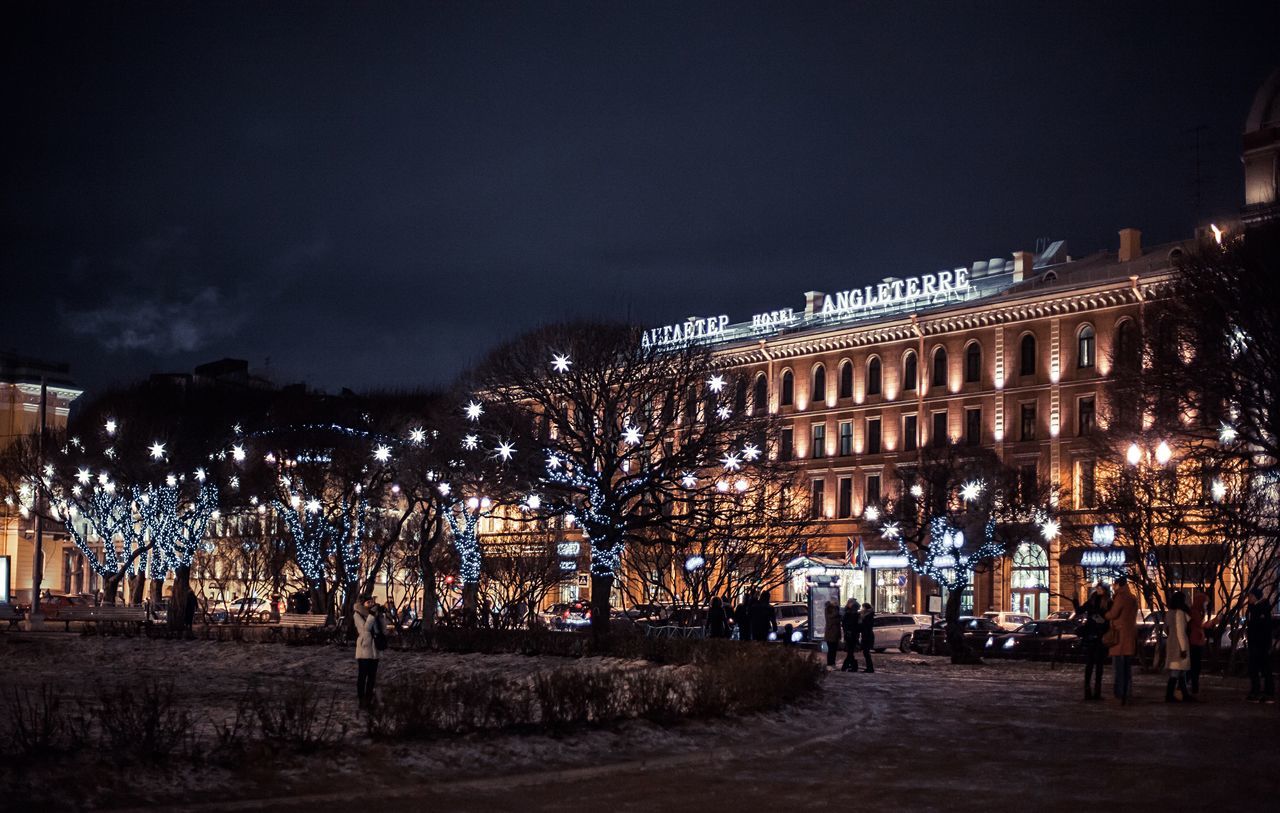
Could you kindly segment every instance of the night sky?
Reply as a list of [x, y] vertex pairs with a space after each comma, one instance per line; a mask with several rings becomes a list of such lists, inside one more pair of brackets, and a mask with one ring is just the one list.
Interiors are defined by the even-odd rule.
[[1037, 238], [1066, 239], [1074, 255], [1116, 248], [1118, 228], [1140, 227], [1148, 244], [1188, 236], [1197, 222], [1195, 127], [1201, 130], [1201, 219], [1235, 212], [1241, 203], [1240, 132], [1254, 92], [1280, 57], [1280, 5], [1129, 3], [511, 3], [271, 3], [5, 3], [0, 13], [4, 79], [0, 348], [71, 363], [76, 379], [92, 388], [235, 355], [280, 382], [359, 389], [444, 384], [498, 341], [542, 321], [605, 315], [655, 325], [693, 316], [803, 307], [802, 291], [844, 289], [892, 275], [911, 276], [1035, 247]]

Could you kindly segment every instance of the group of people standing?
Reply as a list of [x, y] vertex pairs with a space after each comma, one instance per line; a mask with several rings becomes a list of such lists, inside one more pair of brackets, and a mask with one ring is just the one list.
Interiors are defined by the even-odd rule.
[[827, 666], [834, 670], [841, 639], [843, 636], [847, 653], [841, 667], [842, 671], [859, 672], [856, 655], [860, 649], [864, 658], [864, 672], [874, 672], [872, 657], [875, 642], [874, 625], [875, 612], [869, 603], [860, 604], [854, 599], [849, 599], [842, 612], [836, 601], [830, 599], [826, 603], [824, 613], [825, 626], [823, 636], [827, 651]]
[[747, 592], [735, 607], [729, 598], [713, 597], [707, 616], [707, 636], [713, 638], [732, 638], [734, 629], [738, 631], [739, 640], [746, 641], [750, 640], [767, 641], [772, 636], [776, 637], [778, 629], [776, 612], [769, 600], [768, 594], [763, 591], [759, 593]]
[[[1083, 619], [1080, 635], [1085, 656], [1084, 697], [1086, 701], [1100, 700], [1102, 675], [1107, 658], [1113, 663], [1113, 695], [1124, 705], [1129, 702], [1132, 692], [1132, 663], [1138, 648], [1138, 602], [1124, 575], [1114, 581], [1114, 592], [1102, 581], [1095, 585], [1077, 616]], [[1165, 619], [1166, 702], [1195, 702], [1199, 693], [1206, 636], [1207, 594], [1198, 589], [1193, 591], [1190, 602], [1183, 591], [1174, 591], [1169, 597]], [[1254, 588], [1248, 595], [1246, 629], [1251, 687], [1249, 701], [1274, 702], [1274, 683], [1270, 667], [1272, 640], [1271, 608], [1260, 589]]]

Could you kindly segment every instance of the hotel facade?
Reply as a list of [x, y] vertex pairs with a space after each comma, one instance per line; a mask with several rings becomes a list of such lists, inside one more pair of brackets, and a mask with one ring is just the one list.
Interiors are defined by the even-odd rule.
[[805, 554], [793, 562], [774, 600], [802, 600], [814, 578], [838, 583], [842, 598], [870, 602], [879, 612], [924, 612], [937, 585], [912, 571], [894, 543], [884, 539], [863, 513], [897, 488], [899, 468], [915, 465], [926, 448], [945, 446], [990, 450], [1024, 480], [1051, 486], [1065, 533], [1055, 540], [1028, 539], [978, 575], [962, 600], [966, 611], [1015, 610], [1037, 617], [1068, 607], [1092, 575], [1081, 566], [1081, 547], [1064, 541], [1090, 532], [1099, 445], [1091, 437], [1108, 411], [1106, 386], [1114, 358], [1138, 352], [1145, 310], [1168, 279], [1180, 254], [1194, 250], [1194, 241], [1143, 248], [1139, 230], [1123, 229], [1116, 250], [1073, 259], [1062, 242], [913, 278], [889, 278], [857, 290], [804, 293], [804, 309], [779, 309], [736, 323], [723, 314], [649, 331], [645, 340], [660, 344], [703, 340], [738, 381], [738, 407], [768, 410], [782, 421], [776, 453], [800, 467], [801, 499], [810, 506], [813, 529]]

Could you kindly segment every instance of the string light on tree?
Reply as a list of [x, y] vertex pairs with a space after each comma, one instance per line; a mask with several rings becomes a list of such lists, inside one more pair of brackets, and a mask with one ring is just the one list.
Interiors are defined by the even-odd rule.
[[243, 462], [246, 458], [246, 451], [244, 447], [240, 445], [235, 445], [232, 449], [232, 457], [235, 462]]

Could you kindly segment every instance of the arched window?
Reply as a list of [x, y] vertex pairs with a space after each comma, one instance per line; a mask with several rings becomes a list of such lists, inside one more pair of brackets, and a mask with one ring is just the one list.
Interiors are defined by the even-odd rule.
[[868, 396], [881, 394], [881, 363], [878, 357], [873, 357], [868, 361], [866, 377], [866, 393]]
[[931, 386], [945, 386], [947, 377], [947, 354], [945, 348], [940, 347], [935, 350], [933, 357], [932, 374]]
[[789, 368], [781, 373], [780, 400], [781, 406], [791, 406], [794, 402], [794, 380], [792, 372]]
[[1096, 346], [1096, 340], [1094, 328], [1087, 324], [1080, 328], [1078, 335], [1077, 364], [1079, 368], [1091, 368], [1095, 366]]
[[745, 413], [747, 408], [747, 384], [744, 378], [738, 378], [735, 385], [734, 409], [737, 414]]
[[853, 367], [850, 361], [846, 360], [841, 363], [839, 370], [839, 398], [852, 398], [853, 394]]
[[1115, 366], [1120, 370], [1133, 371], [1137, 369], [1138, 363], [1138, 344], [1135, 325], [1133, 319], [1124, 319], [1117, 324], [1116, 331], [1114, 353]]
[[964, 381], [967, 383], [976, 383], [980, 381], [981, 373], [981, 345], [977, 342], [972, 342], [967, 346], [965, 354], [965, 366]]
[[903, 389], [909, 391], [913, 391], [917, 388], [918, 372], [918, 360], [915, 351], [909, 351], [904, 355], [903, 368]]
[[825, 366], [818, 364], [814, 366], [812, 373], [812, 385], [810, 402], [814, 404], [818, 404], [826, 401], [826, 385]]
[[763, 414], [767, 410], [768, 392], [767, 376], [763, 373], [759, 373], [755, 379], [752, 400], [753, 410], [755, 414]]
[[1020, 375], [1034, 375], [1036, 371], [1036, 342], [1035, 337], [1031, 334], [1025, 334], [1021, 340], [1020, 345], [1020, 362], [1019, 367]]

